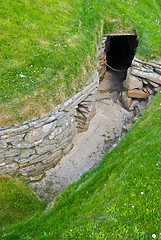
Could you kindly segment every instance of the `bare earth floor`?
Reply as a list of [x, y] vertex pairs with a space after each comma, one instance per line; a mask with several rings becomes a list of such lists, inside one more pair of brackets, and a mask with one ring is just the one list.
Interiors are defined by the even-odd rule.
[[[132, 117], [133, 112], [125, 110], [119, 100], [119, 93], [122, 89], [122, 77], [118, 73], [110, 72], [106, 72], [104, 80], [100, 84], [97, 96], [96, 107], [96, 114], [90, 122], [89, 129], [85, 132], [76, 134], [73, 140], [74, 147], [71, 151], [62, 158], [55, 168], [51, 169], [46, 172], [46, 176], [41, 182], [35, 183], [30, 184], [33, 189], [38, 196], [48, 202], [52, 200], [54, 196], [58, 195], [65, 187], [82, 176], [83, 173], [91, 169], [99, 163], [105, 153], [106, 153], [113, 147], [117, 144], [121, 137], [122, 128], [126, 118]], [[145, 102], [141, 106], [142, 110], [145, 108]]]

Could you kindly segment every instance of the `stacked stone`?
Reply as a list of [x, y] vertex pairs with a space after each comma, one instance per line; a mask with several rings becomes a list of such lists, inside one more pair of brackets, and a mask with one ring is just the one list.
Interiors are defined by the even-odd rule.
[[107, 37], [104, 37], [102, 42], [99, 46], [98, 49], [97, 60], [98, 58], [97, 65], [97, 70], [99, 74], [100, 82], [104, 77], [105, 72], [106, 74], [106, 43]]
[[77, 131], [78, 133], [83, 132], [87, 130], [88, 130], [90, 119], [94, 116], [96, 111], [95, 108], [96, 95], [97, 89], [95, 89], [92, 93], [79, 104], [77, 109], [76, 119], [78, 124], [77, 127]]
[[97, 70], [92, 77], [88, 82], [84, 88], [69, 98], [63, 103], [56, 107], [53, 111], [49, 113], [41, 119], [34, 119], [25, 122], [21, 124], [12, 126], [7, 128], [0, 129], [0, 175], [9, 174], [16, 174], [24, 177], [28, 180], [34, 182], [39, 181], [46, 175], [45, 171], [55, 166], [59, 161], [73, 146], [72, 142], [73, 138], [76, 133], [78, 123], [76, 118], [77, 112], [76, 108], [81, 106], [81, 102], [85, 108], [84, 99], [86, 102], [86, 108], [91, 111], [89, 119], [92, 115], [92, 108], [93, 106], [90, 101], [85, 100], [94, 99], [98, 87], [99, 81]]
[[125, 89], [125, 90], [122, 94], [122, 101], [126, 108], [130, 107], [133, 101], [133, 99], [147, 99], [147, 98], [151, 99], [152, 96], [161, 89], [161, 63], [152, 61], [150, 62], [144, 62], [140, 60], [135, 57], [133, 60], [132, 65], [128, 70], [126, 79], [123, 84]]

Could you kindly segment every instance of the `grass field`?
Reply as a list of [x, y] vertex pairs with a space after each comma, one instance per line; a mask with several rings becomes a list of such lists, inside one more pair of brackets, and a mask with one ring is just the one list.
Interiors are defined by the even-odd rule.
[[153, 99], [149, 107], [141, 118], [124, 137], [115, 149], [105, 156], [99, 166], [87, 173], [78, 181], [66, 188], [48, 207], [47, 211], [34, 217], [25, 223], [21, 223], [10, 228], [7, 228], [0, 232], [1, 239], [11, 240], [32, 239], [75, 239], [95, 239], [101, 240], [118, 239], [133, 239], [137, 240], [144, 239], [161, 239], [161, 187], [160, 177], [161, 169], [161, 152], [160, 154], [161, 145], [161, 91]]
[[0, 229], [17, 223], [17, 222], [24, 221], [32, 217], [35, 213], [39, 213], [43, 211], [46, 207], [46, 203], [38, 200], [36, 196], [33, 194], [32, 190], [28, 188], [26, 184], [21, 181], [21, 180], [16, 178], [12, 178], [8, 176], [0, 176]]
[[7, 0], [1, 0], [0, 9], [0, 29], [1, 33], [0, 38], [0, 126], [2, 127], [29, 119], [33, 117], [39, 117], [51, 110], [62, 101], [84, 85], [88, 77], [92, 74], [96, 64], [96, 46], [101, 38], [101, 31], [102, 25], [104, 33], [119, 32], [137, 32], [139, 39], [139, 45], [137, 51], [137, 56], [148, 59], [153, 58], [160, 58], [161, 54], [161, 34], [160, 30], [161, 8], [160, 0], [128, 0], [117, 1], [115, 0], [103, 1], [93, 0], [68, 0], [64, 1], [50, 0], [21, 0], [15, 1]]

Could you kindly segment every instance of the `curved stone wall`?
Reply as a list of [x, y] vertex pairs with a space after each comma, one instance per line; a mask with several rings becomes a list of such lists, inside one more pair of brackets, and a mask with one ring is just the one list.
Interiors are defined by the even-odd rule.
[[75, 134], [77, 132], [85, 131], [88, 127], [89, 121], [94, 114], [94, 105], [99, 82], [98, 72], [95, 71], [94, 75], [90, 78], [85, 87], [57, 107], [41, 119], [32, 119], [21, 124], [12, 126], [4, 129], [0, 129], [0, 174], [17, 174], [24, 177], [30, 181], [40, 181], [45, 175], [45, 171], [55, 166], [65, 153], [66, 154], [72, 147], [72, 141]]
[[99, 79], [102, 79], [106, 69], [106, 59], [105, 46], [106, 36], [98, 47], [98, 64], [97, 69], [87, 83], [84, 88], [77, 92], [63, 103], [58, 106], [51, 112], [40, 119], [33, 119], [20, 124], [11, 126], [7, 128], [0, 129], [0, 175], [9, 174], [16, 174], [23, 177], [32, 182], [40, 181], [45, 175], [45, 171], [55, 166], [63, 156], [73, 147], [72, 141], [76, 132], [82, 132], [88, 129], [90, 119], [92, 118], [95, 113], [95, 105], [96, 95], [99, 84]]

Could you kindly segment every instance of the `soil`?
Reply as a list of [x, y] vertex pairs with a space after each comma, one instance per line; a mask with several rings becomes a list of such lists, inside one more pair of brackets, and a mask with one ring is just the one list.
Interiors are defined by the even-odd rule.
[[[62, 191], [65, 187], [81, 177], [82, 174], [91, 169], [99, 163], [105, 153], [109, 152], [112, 148], [116, 146], [122, 135], [122, 130], [123, 126], [127, 120], [133, 118], [133, 111], [128, 111], [124, 108], [119, 100], [119, 94], [123, 88], [122, 83], [126, 75], [112, 71], [108, 71], [100, 84], [99, 89], [97, 94], [96, 107], [96, 113], [90, 122], [89, 129], [85, 132], [76, 134], [73, 140], [74, 146], [71, 151], [64, 156], [56, 166], [56, 167], [51, 169], [46, 172], [46, 176], [39, 182], [30, 184], [34, 191], [40, 198], [49, 202]], [[131, 108], [131, 110], [136, 103], [142, 113], [146, 107], [146, 101], [138, 102], [140, 101], [134, 101], [133, 105]]]

